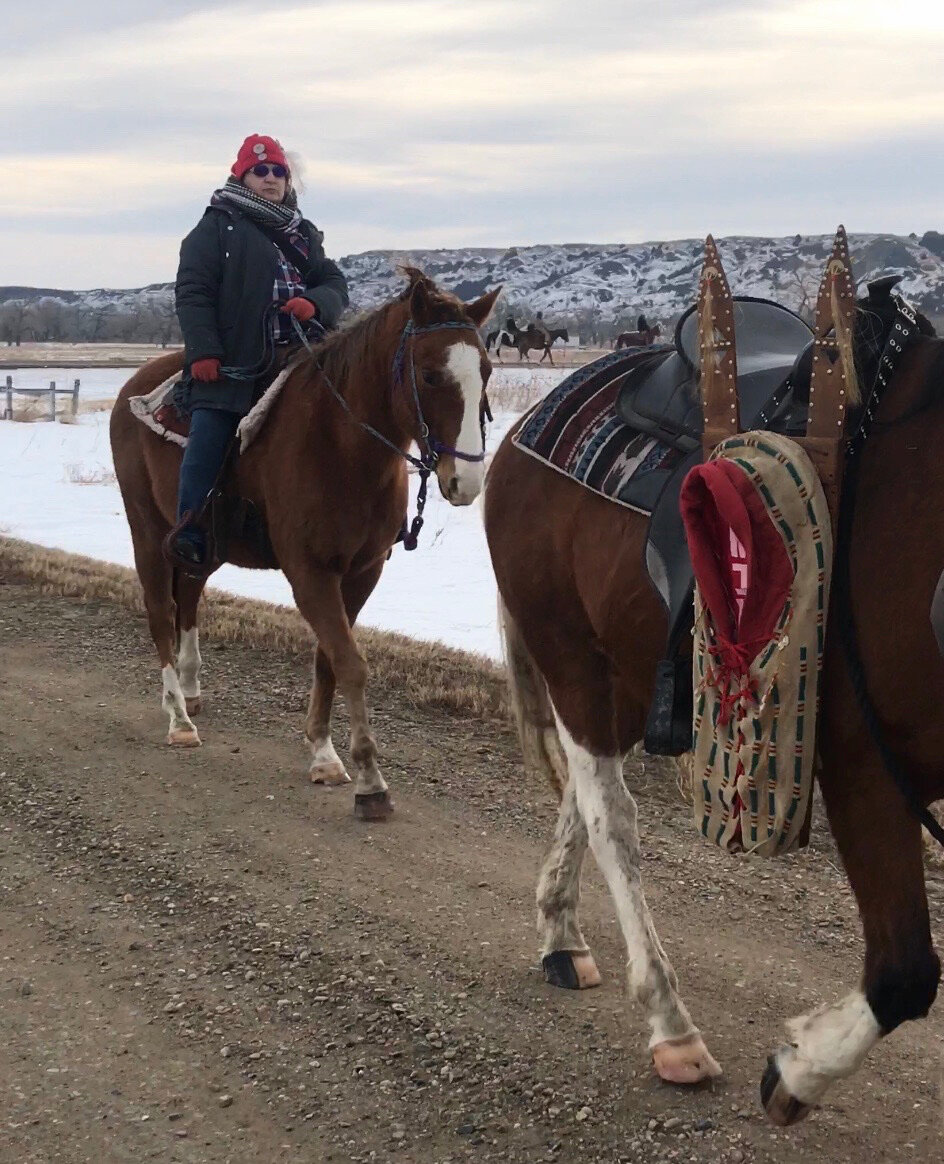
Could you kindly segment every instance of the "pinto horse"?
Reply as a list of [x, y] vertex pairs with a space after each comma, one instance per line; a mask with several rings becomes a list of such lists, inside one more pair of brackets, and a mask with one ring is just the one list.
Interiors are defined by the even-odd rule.
[[[297, 606], [317, 637], [313, 683], [305, 729], [311, 752], [311, 781], [334, 786], [350, 779], [331, 741], [330, 718], [336, 686], [340, 688], [350, 712], [356, 814], [366, 819], [383, 819], [393, 808], [377, 759], [365, 702], [368, 668], [350, 629], [375, 586], [404, 521], [408, 503], [407, 452], [414, 440], [424, 452], [423, 465], [435, 471], [441, 493], [452, 505], [470, 505], [480, 492], [484, 473], [480, 417], [490, 366], [477, 332], [490, 313], [498, 291], [467, 304], [438, 288], [418, 270], [408, 269], [409, 285], [401, 296], [295, 361], [261, 433], [235, 464], [238, 494], [252, 502], [265, 519], [275, 558], [291, 585]], [[121, 389], [110, 423], [115, 468], [126, 510], [150, 628], [162, 669], [164, 709], [169, 717], [168, 744], [186, 747], [201, 743], [190, 717], [200, 706], [197, 606], [205, 581], [174, 573], [162, 554], [162, 542], [175, 520], [180, 450], [140, 423], [130, 412], [129, 399], [147, 393], [181, 369], [182, 357], [178, 352], [147, 363]], [[236, 565], [258, 568], [268, 566], [250, 546], [233, 541], [227, 556]], [[179, 621], [179, 659], [175, 665], [175, 616]]]
[[[790, 1043], [771, 1056], [760, 1093], [771, 1120], [786, 1125], [804, 1116], [834, 1081], [854, 1074], [876, 1042], [907, 1020], [925, 1016], [936, 997], [941, 967], [932, 944], [922, 856], [920, 808], [944, 796], [944, 667], [928, 617], [944, 556], [944, 346], [919, 314], [907, 344], [894, 338], [904, 316], [888, 293], [858, 301], [855, 319], [857, 373], [862, 386], [877, 385], [884, 374], [881, 351], [898, 361], [878, 404], [870, 434], [846, 474], [842, 510], [849, 528], [846, 553], [835, 565], [846, 586], [834, 584], [819, 719], [820, 782], [829, 822], [862, 916], [866, 946], [863, 981], [843, 999], [789, 1023]], [[655, 1069], [666, 1080], [692, 1083], [719, 1072], [692, 1020], [653, 925], [643, 892], [636, 805], [622, 780], [622, 758], [642, 738], [666, 631], [666, 618], [643, 565], [648, 520], [551, 470], [513, 445], [510, 433], [494, 455], [483, 500], [486, 532], [498, 584], [511, 687], [526, 764], [547, 774], [561, 799], [558, 823], [537, 886], [538, 925], [546, 976], [558, 986], [593, 986], [601, 979], [578, 922], [579, 873], [588, 843], [609, 885], [628, 950], [630, 991], [647, 1011]], [[914, 804], [909, 804], [887, 761], [888, 740], [911, 781]], [[852, 623], [858, 640], [858, 673], [839, 627]], [[845, 432], [858, 422], [851, 409]]]
[[616, 339], [615, 348], [619, 350], [625, 347], [650, 346], [654, 343], [656, 338], [661, 335], [661, 327], [658, 323], [644, 330], [632, 332], [627, 331], [619, 333]]

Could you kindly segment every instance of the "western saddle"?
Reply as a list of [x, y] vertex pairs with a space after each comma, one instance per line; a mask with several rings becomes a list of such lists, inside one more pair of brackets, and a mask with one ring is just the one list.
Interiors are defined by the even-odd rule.
[[659, 349], [628, 374], [616, 408], [626, 424], [683, 452], [685, 457], [665, 486], [652, 512], [646, 546], [646, 567], [667, 611], [669, 628], [665, 658], [659, 665], [645, 739], [646, 750], [655, 754], [678, 755], [692, 747], [692, 664], [687, 646], [692, 626], [694, 579], [678, 505], [682, 483], [689, 469], [707, 458], [721, 441], [742, 431], [761, 429], [779, 432], [798, 441], [811, 458], [822, 480], [834, 526], [837, 520], [843, 461], [843, 438], [846, 404], [857, 399], [853, 353], [854, 287], [845, 231], [840, 225], [819, 291], [812, 330], [797, 314], [774, 302], [750, 297], [732, 297], [714, 241], [708, 236], [697, 302], [679, 321], [672, 346]]

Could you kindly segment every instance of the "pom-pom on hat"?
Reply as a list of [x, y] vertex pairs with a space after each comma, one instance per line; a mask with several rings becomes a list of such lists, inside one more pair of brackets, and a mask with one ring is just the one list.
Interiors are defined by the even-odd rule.
[[237, 158], [231, 169], [232, 176], [241, 180], [247, 171], [260, 162], [274, 164], [279, 164], [290, 170], [288, 161], [281, 145], [276, 139], [264, 135], [254, 134], [247, 137], [242, 144], [238, 152]]

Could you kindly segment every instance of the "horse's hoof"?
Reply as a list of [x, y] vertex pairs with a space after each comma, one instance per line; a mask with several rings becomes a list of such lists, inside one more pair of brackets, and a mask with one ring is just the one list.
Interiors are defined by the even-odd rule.
[[389, 792], [385, 790], [380, 792], [355, 795], [355, 818], [366, 821], [382, 821], [387, 819], [392, 815], [394, 806]]
[[198, 714], [202, 711], [202, 697], [199, 696], [185, 698], [185, 705], [188, 718]]
[[768, 1117], [776, 1126], [786, 1127], [801, 1121], [811, 1111], [811, 1106], [792, 1096], [783, 1080], [775, 1055], [770, 1055], [761, 1081], [760, 1090], [761, 1101]]
[[573, 953], [569, 951], [555, 951], [544, 956], [542, 962], [545, 980], [553, 986], [565, 989], [577, 990], [593, 988], [600, 985], [601, 977], [593, 957], [589, 952], [581, 953]]
[[168, 745], [183, 748], [192, 748], [201, 746], [201, 741], [195, 728], [186, 729], [184, 728], [178, 728], [170, 730], [167, 737]]
[[323, 785], [327, 787], [334, 787], [349, 783], [351, 779], [341, 763], [327, 761], [313, 763], [309, 770], [310, 781], [315, 784]]
[[700, 1035], [696, 1033], [683, 1039], [665, 1041], [652, 1048], [653, 1063], [660, 1078], [669, 1083], [691, 1085], [699, 1083], [706, 1079], [719, 1077], [723, 1070], [707, 1049]]

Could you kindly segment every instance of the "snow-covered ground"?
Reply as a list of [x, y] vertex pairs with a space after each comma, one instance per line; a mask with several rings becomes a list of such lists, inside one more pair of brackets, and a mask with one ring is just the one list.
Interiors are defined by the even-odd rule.
[[[83, 414], [76, 424], [0, 422], [0, 469], [4, 487], [0, 496], [0, 533], [122, 565], [133, 566], [130, 536], [113, 471], [108, 432], [108, 411]], [[444, 501], [432, 483], [420, 547], [410, 554], [397, 547], [362, 615], [362, 623], [499, 657], [500, 647], [496, 621], [496, 591], [484, 536], [479, 504], [457, 510]], [[496, 401], [508, 399], [510, 407], [497, 408], [488, 438], [488, 451], [494, 449], [525, 403], [557, 382], [564, 372], [524, 369], [495, 369], [492, 388]], [[225, 565], [212, 578], [210, 585], [240, 595], [293, 605], [290, 587], [280, 571], [248, 571]], [[111, 399], [132, 373], [126, 369], [85, 369], [81, 371], [45, 369], [14, 373], [14, 382], [26, 385], [28, 376], [37, 376], [36, 386], [78, 375], [83, 381], [83, 399]]]

